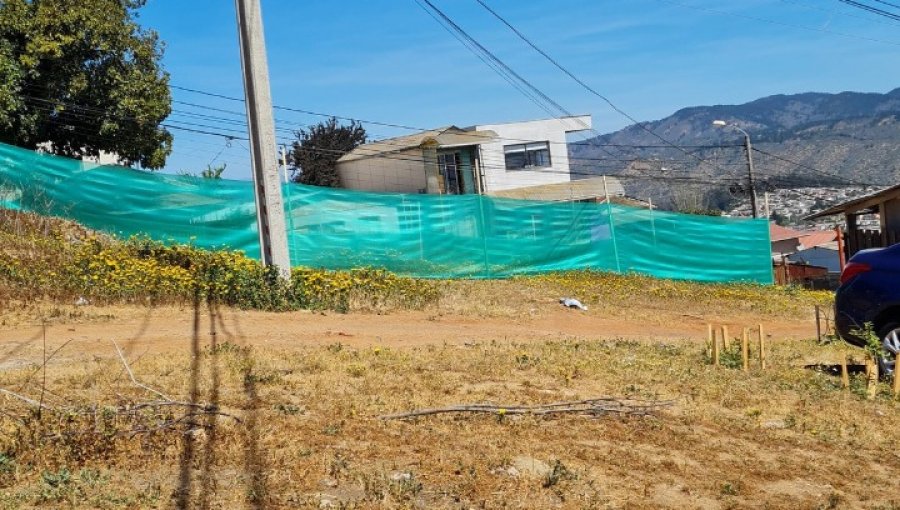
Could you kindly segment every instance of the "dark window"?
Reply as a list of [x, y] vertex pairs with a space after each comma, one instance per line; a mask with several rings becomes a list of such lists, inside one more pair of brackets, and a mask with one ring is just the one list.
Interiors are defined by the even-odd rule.
[[549, 147], [549, 142], [527, 143], [526, 144], [510, 145], [504, 147], [506, 170], [517, 170], [533, 168], [544, 168], [552, 166]]

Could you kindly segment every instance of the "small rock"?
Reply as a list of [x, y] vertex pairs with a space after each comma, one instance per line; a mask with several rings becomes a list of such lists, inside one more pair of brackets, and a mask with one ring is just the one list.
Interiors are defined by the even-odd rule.
[[539, 478], [543, 478], [549, 475], [552, 471], [551, 466], [544, 462], [534, 458], [525, 456], [520, 456], [513, 459], [511, 468], [515, 468], [518, 473], [522, 473], [530, 477]]
[[79, 296], [79, 297], [75, 302], [75, 306], [86, 306], [90, 304], [90, 303], [85, 297], [81, 296]]
[[390, 479], [394, 482], [403, 482], [408, 481], [412, 479], [412, 474], [405, 472], [396, 472], [391, 474]]
[[589, 309], [578, 300], [573, 298], [559, 298], [559, 303], [568, 308], [573, 308], [578, 309], [583, 311], [587, 311]]
[[787, 425], [784, 420], [770, 420], [762, 423], [762, 428], [769, 429], [786, 429]]
[[188, 431], [184, 434], [193, 440], [197, 441], [201, 440], [205, 440], [207, 436], [206, 430], [202, 428], [196, 428], [188, 430]]

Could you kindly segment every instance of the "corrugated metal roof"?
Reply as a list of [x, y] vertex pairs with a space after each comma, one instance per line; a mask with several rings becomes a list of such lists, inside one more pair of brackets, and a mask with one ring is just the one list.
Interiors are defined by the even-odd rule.
[[468, 131], [452, 126], [446, 126], [409, 135], [381, 140], [362, 145], [342, 157], [337, 161], [342, 162], [377, 157], [383, 157], [388, 154], [395, 153], [432, 144], [438, 147], [451, 147], [482, 144], [497, 138], [497, 134], [492, 131]]
[[809, 234], [809, 232], [803, 232], [780, 226], [774, 223], [770, 223], [770, 237], [772, 242], [782, 241], [785, 240], [799, 238]]

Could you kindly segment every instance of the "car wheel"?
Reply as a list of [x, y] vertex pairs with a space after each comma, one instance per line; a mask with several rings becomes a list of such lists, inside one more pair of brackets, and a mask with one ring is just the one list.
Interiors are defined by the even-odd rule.
[[886, 377], [894, 375], [897, 363], [898, 354], [900, 354], [900, 322], [889, 322], [879, 330], [878, 335], [882, 342], [883, 349], [886, 354], [879, 361], [879, 371]]

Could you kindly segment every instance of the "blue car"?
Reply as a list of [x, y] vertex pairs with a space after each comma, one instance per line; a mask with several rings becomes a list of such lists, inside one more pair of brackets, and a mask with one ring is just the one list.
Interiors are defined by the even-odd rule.
[[886, 357], [880, 360], [881, 373], [888, 376], [895, 372], [897, 355], [900, 350], [900, 244], [887, 248], [864, 250], [857, 253], [847, 262], [841, 275], [840, 286], [836, 291], [835, 308], [835, 322], [838, 334], [846, 341], [857, 346], [863, 346], [866, 342], [856, 333], [868, 323], [872, 324], [887, 353]]

